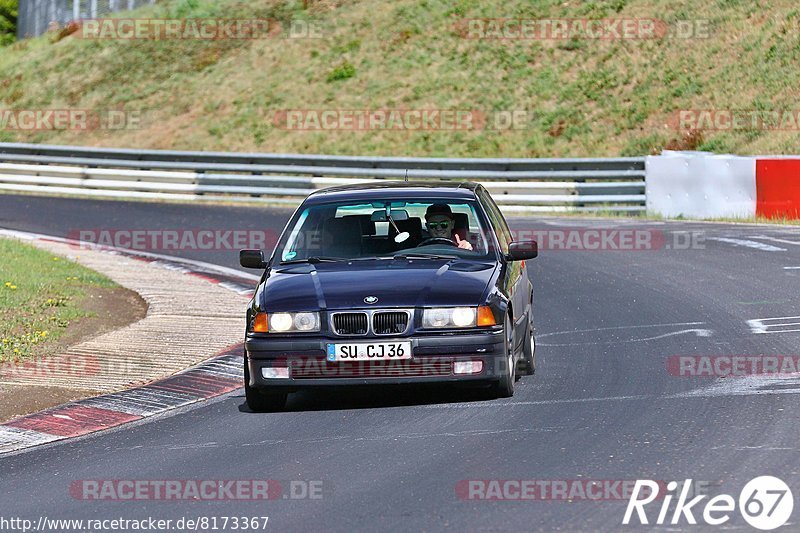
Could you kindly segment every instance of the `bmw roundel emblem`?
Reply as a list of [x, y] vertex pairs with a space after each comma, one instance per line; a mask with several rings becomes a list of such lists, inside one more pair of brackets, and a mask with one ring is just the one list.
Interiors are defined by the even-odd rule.
[[375, 296], [373, 296], [371, 295], [364, 298], [364, 302], [368, 304], [373, 304], [377, 302], [378, 300], [379, 299]]

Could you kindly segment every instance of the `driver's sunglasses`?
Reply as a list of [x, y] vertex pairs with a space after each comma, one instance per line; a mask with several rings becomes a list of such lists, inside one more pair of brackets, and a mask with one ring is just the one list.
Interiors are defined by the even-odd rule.
[[445, 229], [449, 226], [450, 222], [448, 221], [443, 221], [439, 222], [428, 222], [427, 225], [429, 229]]

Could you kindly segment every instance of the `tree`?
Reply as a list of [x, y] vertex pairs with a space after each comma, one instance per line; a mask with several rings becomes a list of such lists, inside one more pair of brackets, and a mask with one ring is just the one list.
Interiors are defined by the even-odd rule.
[[18, 12], [18, 0], [0, 0], [0, 46], [9, 44], [15, 41]]

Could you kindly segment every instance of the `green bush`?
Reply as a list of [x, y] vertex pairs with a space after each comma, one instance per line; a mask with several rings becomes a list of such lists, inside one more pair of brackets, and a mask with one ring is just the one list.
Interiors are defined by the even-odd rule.
[[327, 81], [330, 82], [348, 79], [356, 75], [356, 70], [354, 66], [347, 61], [346, 61], [335, 68], [329, 73], [327, 77]]
[[16, 35], [16, 28], [18, 12], [18, 0], [0, 0], [0, 46], [6, 45], [14, 42]]

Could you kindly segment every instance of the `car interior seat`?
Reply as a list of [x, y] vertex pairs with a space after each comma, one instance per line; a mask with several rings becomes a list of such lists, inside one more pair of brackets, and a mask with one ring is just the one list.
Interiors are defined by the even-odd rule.
[[322, 256], [350, 258], [360, 256], [362, 252], [362, 224], [358, 217], [343, 217], [339, 218], [331, 218], [326, 220], [323, 225], [322, 236]]

